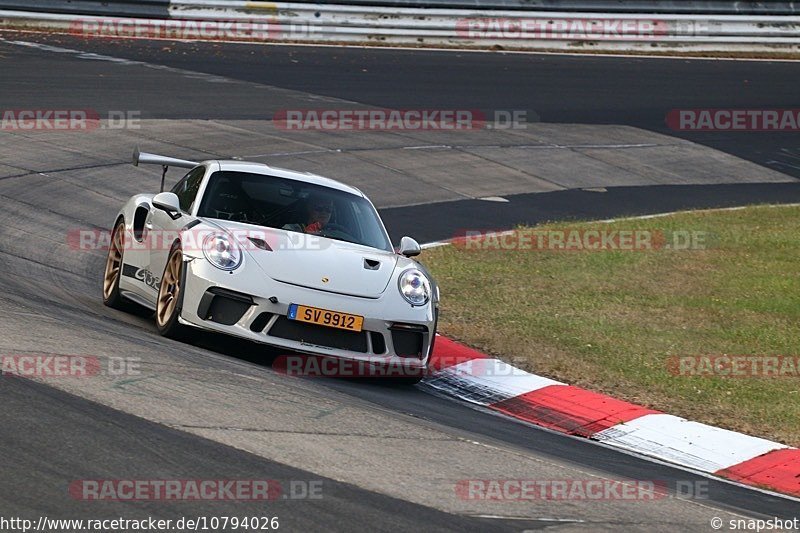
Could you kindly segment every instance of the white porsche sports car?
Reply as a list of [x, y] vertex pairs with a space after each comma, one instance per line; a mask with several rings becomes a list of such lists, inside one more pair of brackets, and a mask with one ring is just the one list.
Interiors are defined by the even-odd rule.
[[415, 240], [404, 236], [396, 253], [374, 205], [358, 189], [324, 177], [247, 162], [210, 160], [199, 163], [139, 152], [137, 148], [132, 164], [149, 163], [163, 166], [162, 185], [169, 165], [191, 169], [169, 192], [135, 195], [125, 204], [114, 222], [104, 276], [103, 295], [105, 305], [123, 309], [130, 301], [155, 311], [156, 326], [162, 335], [178, 337], [192, 327], [244, 338], [293, 351], [377, 363], [398, 363], [425, 371], [433, 347], [438, 315], [438, 287], [423, 265], [411, 258], [421, 252]]

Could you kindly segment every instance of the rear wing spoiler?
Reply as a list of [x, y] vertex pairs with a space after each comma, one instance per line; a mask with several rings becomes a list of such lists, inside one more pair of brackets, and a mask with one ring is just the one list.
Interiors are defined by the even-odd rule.
[[161, 190], [163, 193], [166, 173], [170, 165], [181, 168], [194, 168], [201, 163], [148, 153], [142, 152], [136, 147], [133, 154], [132, 162], [133, 166], [139, 166], [139, 164], [156, 164], [162, 166], [162, 171]]

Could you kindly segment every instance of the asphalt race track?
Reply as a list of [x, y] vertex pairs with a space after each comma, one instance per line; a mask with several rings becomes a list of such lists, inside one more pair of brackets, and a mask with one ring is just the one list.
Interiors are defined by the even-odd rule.
[[[323, 173], [361, 186], [380, 208], [394, 240], [407, 233], [425, 241], [447, 238], [466, 228], [507, 228], [517, 223], [576, 218], [597, 218], [759, 202], [800, 202], [800, 139], [797, 133], [674, 134], [664, 126], [664, 115], [672, 108], [775, 108], [796, 106], [795, 63], [706, 61], [188, 43], [85, 41], [69, 37], [4, 34], [0, 43], [0, 109], [94, 109], [103, 117], [113, 110], [134, 110], [141, 119], [134, 128], [75, 132], [0, 131], [0, 354], [65, 354], [132, 358], [140, 368], [135, 375], [31, 381], [0, 376], [0, 443], [6, 459], [0, 479], [0, 509], [4, 516], [67, 518], [219, 516], [232, 514], [280, 516], [282, 530], [519, 531], [555, 528], [562, 531], [711, 531], [711, 517], [800, 517], [800, 502], [718, 481], [478, 411], [417, 386], [287, 377], [271, 370], [272, 353], [259, 346], [198, 334], [189, 345], [162, 339], [147, 313], [126, 314], [103, 307], [100, 294], [104, 252], [77, 250], [67, 243], [67, 233], [80, 228], [107, 229], [120, 206], [133, 192], [157, 190], [157, 172], [127, 165], [132, 146], [185, 158], [239, 157]], [[278, 110], [322, 108], [517, 109], [539, 118], [523, 131], [439, 132], [290, 132], [277, 130], [268, 122]], [[323, 498], [267, 502], [99, 502], [75, 500], [67, 488], [82, 479], [257, 479], [322, 483]], [[490, 502], [460, 499], [453, 488], [462, 479], [662, 479], [670, 489], [670, 497], [652, 501], [577, 501]], [[707, 488], [705, 498], [677, 493], [688, 484]]]
[[[79, 101], [104, 116], [108, 110], [134, 110], [144, 119], [269, 120], [278, 110], [379, 107], [405, 109], [480, 109], [490, 117], [498, 110], [521, 110], [532, 127], [541, 124], [623, 125], [686, 140], [757, 163], [764, 172], [800, 178], [800, 151], [797, 132], [679, 132], [668, 129], [664, 118], [671, 110], [703, 108], [734, 109], [791, 108], [797, 100], [793, 62], [717, 61], [487, 53], [472, 53], [321, 47], [262, 46], [243, 44], [185, 43], [166, 41], [121, 41], [58, 36], [27, 39], [86, 53], [84, 64], [77, 62], [61, 74], [59, 85], [45, 89], [50, 68], [57, 68], [62, 56], [15, 62], [2, 84], [2, 103], [20, 108], [56, 108]], [[468, 222], [470, 228], [491, 229], [554, 219], [646, 214], [691, 207], [721, 207], [750, 202], [800, 202], [800, 190], [795, 179], [788, 185], [744, 185], [721, 169], [722, 178], [713, 183], [687, 183], [685, 176], [663, 188], [646, 191], [617, 190], [602, 199], [593, 194], [547, 199], [516, 189], [504, 193], [513, 200], [511, 209], [487, 208], [484, 203], [438, 204], [446, 200], [480, 197], [466, 193], [456, 198], [425, 197], [414, 211], [420, 241], [450, 237]], [[95, 64], [103, 58], [126, 59], [172, 70], [122, 77], [101, 75]], [[584, 144], [612, 144], [616, 137], [602, 129], [591, 129], [579, 137]], [[665, 154], [664, 167], [697, 172], [692, 160], [681, 161], [676, 154]], [[403, 210], [385, 212], [390, 228], [408, 229]], [[322, 172], [328, 165], [307, 168], [301, 156], [278, 162], [293, 168]], [[314, 95], [299, 106], [291, 91]], [[169, 76], [167, 72], [199, 73], [203, 76]], [[188, 95], [177, 106], [172, 98], [163, 95]], [[279, 93], [279, 97], [261, 95], [267, 87]], [[591, 185], [625, 186], [614, 177], [611, 182]], [[439, 217], [441, 206], [456, 217]], [[440, 135], [431, 141], [447, 143], [452, 139]], [[472, 141], [476, 136], [461, 136], [456, 141]], [[226, 86], [223, 99], [217, 88]], [[577, 184], [566, 184], [570, 192]]]

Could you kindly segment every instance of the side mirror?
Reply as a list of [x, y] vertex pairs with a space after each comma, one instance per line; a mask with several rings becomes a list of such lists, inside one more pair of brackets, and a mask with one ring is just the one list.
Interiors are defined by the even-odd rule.
[[411, 257], [419, 255], [421, 252], [420, 246], [417, 241], [410, 237], [404, 236], [400, 242], [399, 253], [407, 257]]
[[162, 192], [155, 195], [152, 200], [152, 205], [156, 208], [164, 211], [171, 216], [175, 214], [180, 215], [180, 207], [179, 200], [176, 194], [171, 192]]

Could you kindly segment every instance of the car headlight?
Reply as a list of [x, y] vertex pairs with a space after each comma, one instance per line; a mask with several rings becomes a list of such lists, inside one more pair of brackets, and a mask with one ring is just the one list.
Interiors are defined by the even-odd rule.
[[242, 261], [242, 251], [230, 235], [219, 233], [214, 233], [205, 237], [203, 244], [203, 252], [206, 258], [211, 264], [220, 269], [228, 271], [234, 270], [240, 266]]
[[423, 273], [416, 269], [409, 269], [402, 273], [398, 281], [399, 290], [402, 296], [413, 306], [422, 306], [429, 302], [431, 295], [431, 286], [429, 281]]

